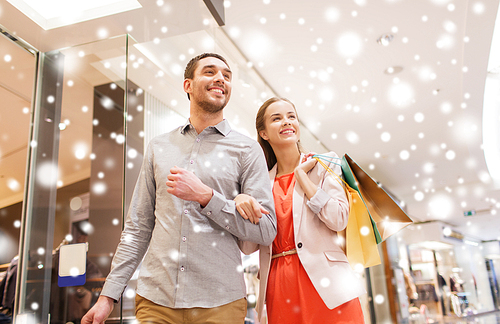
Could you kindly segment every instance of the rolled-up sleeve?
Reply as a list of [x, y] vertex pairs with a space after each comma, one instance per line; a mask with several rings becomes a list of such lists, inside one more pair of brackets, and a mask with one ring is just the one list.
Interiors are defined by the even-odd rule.
[[313, 213], [318, 214], [321, 210], [328, 202], [331, 198], [322, 188], [318, 188], [318, 189], [314, 196], [308, 201], [306, 203]]

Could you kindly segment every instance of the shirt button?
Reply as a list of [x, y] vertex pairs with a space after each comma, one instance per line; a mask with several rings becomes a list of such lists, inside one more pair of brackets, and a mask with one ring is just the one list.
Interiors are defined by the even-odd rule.
[[190, 164], [193, 164], [194, 162], [194, 160], [190, 160]]
[[297, 246], [299, 247], [297, 248], [302, 248], [302, 244], [300, 241]]
[[229, 230], [229, 226], [227, 225], [224, 227], [228, 230]]
[[211, 211], [208, 211], [207, 214], [209, 216], [212, 214]]
[[188, 214], [188, 210], [187, 209], [183, 211], [185, 212], [183, 213]]
[[196, 138], [196, 142], [200, 142], [200, 138]]
[[180, 271], [184, 271], [185, 269], [182, 265], [180, 268]]
[[182, 239], [183, 242], [186, 242], [187, 239], [186, 236], [183, 236]]

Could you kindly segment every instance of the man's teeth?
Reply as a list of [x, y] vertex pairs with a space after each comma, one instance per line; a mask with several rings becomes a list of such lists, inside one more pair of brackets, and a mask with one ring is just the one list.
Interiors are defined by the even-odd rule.
[[222, 94], [223, 94], [223, 91], [219, 89], [211, 89], [210, 91], [216, 92]]

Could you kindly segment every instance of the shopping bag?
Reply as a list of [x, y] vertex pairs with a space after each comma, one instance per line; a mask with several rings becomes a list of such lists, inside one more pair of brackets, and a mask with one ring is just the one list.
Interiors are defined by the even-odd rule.
[[347, 183], [354, 189], [358, 191], [366, 206], [373, 221], [375, 235], [377, 244], [382, 242], [392, 235], [396, 233], [413, 222], [404, 211], [384, 189], [374, 180], [346, 153], [341, 159], [342, 171]]
[[[337, 234], [344, 238], [346, 255], [350, 264], [353, 268], [360, 264], [365, 268], [381, 264], [381, 261], [369, 213], [358, 192], [352, 188], [339, 176], [321, 160], [317, 157], [315, 157], [318, 161], [339, 183], [344, 188], [349, 204], [349, 214], [347, 228]], [[342, 184], [339, 179], [345, 183]]]

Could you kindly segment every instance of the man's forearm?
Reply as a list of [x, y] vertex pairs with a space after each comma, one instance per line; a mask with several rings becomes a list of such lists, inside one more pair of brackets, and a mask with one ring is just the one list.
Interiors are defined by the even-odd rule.
[[274, 210], [270, 205], [263, 204], [263, 207], [269, 210], [269, 214], [263, 214], [263, 216], [260, 220], [259, 224], [252, 224], [249, 220], [245, 220], [236, 210], [235, 202], [232, 200], [227, 200], [219, 193], [215, 191], [209, 203], [201, 212], [201, 213], [215, 222], [233, 235], [244, 241], [248, 241], [264, 245], [270, 245], [276, 236], [276, 220]]

